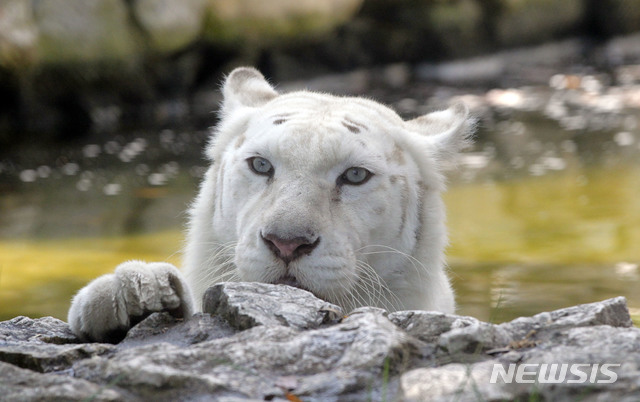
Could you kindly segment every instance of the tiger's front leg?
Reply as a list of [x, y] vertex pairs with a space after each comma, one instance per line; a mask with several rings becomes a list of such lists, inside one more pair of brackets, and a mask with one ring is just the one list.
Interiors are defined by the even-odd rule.
[[179, 270], [169, 263], [147, 263], [139, 261], [131, 261], [119, 265], [113, 274], [104, 275], [94, 280], [78, 292], [73, 299], [68, 315], [68, 321], [74, 333], [82, 340], [114, 343], [123, 339], [129, 329], [153, 312], [167, 311], [177, 318], [190, 317], [194, 312], [194, 306], [190, 290]]

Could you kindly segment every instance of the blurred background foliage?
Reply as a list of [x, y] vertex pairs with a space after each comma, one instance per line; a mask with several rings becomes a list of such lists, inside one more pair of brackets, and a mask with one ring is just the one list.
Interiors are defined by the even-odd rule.
[[475, 147], [461, 157], [459, 167], [450, 174], [451, 187], [446, 196], [451, 234], [450, 261], [461, 313], [484, 319], [506, 320], [516, 316], [619, 295], [628, 296], [633, 315], [640, 314], [640, 22], [640, 0], [0, 0], [0, 320], [20, 314], [65, 316], [70, 296], [86, 282], [130, 258], [178, 262], [186, 208], [207, 165], [201, 154], [216, 119], [222, 76], [238, 65], [255, 65], [282, 91], [301, 88], [372, 97], [393, 107], [408, 119], [441, 107], [454, 100], [464, 100], [481, 121]]
[[[148, 119], [143, 110], [162, 100], [191, 97], [216, 87], [222, 74], [237, 64], [255, 65], [276, 81], [397, 63], [433, 62], [472, 57], [511, 48], [539, 44], [558, 39], [581, 37], [585, 53], [605, 39], [640, 30], [640, 0], [332, 0], [281, 0], [265, 2], [258, 0], [3, 0], [0, 5], [0, 145], [8, 145], [20, 140], [26, 132], [42, 138], [64, 139], [86, 134], [89, 129], [102, 124], [95, 110], [111, 105], [124, 106], [118, 121]], [[605, 57], [593, 61], [597, 64], [617, 63]]]

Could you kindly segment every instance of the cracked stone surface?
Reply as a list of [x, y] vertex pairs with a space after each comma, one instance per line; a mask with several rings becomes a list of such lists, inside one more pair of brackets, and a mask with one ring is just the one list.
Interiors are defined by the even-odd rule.
[[[632, 326], [624, 297], [539, 314], [497, 325], [466, 317], [421, 311], [388, 312], [375, 308], [360, 308], [344, 316], [337, 307], [316, 298], [309, 292], [287, 286], [255, 283], [224, 283], [211, 288], [205, 296], [205, 311], [183, 321], [164, 313], [153, 314], [131, 330], [120, 344], [80, 343], [64, 322], [50, 317], [35, 319], [20, 317], [0, 323], [0, 385], [2, 400], [15, 401], [87, 400], [106, 401], [278, 400], [331, 401], [345, 400], [462, 401], [526, 399], [537, 396], [545, 400], [631, 401], [640, 399], [640, 329]], [[520, 383], [491, 379], [495, 364], [507, 369], [510, 365], [535, 367], [539, 364], [583, 364], [585, 381], [580, 382], [580, 374], [570, 373], [559, 383]], [[600, 368], [606, 363], [615, 374], [616, 382], [604, 383], [607, 378]], [[593, 364], [598, 364], [594, 375], [588, 370]]]

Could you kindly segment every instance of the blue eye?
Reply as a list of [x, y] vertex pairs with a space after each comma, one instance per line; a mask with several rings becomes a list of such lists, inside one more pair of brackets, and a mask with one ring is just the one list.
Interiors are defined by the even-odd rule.
[[259, 175], [272, 176], [274, 172], [274, 169], [271, 163], [267, 159], [260, 157], [252, 157], [247, 160], [250, 168], [253, 172]]
[[340, 184], [356, 185], [360, 185], [366, 183], [373, 175], [371, 172], [364, 168], [360, 167], [352, 167], [348, 169], [340, 176], [339, 181]]

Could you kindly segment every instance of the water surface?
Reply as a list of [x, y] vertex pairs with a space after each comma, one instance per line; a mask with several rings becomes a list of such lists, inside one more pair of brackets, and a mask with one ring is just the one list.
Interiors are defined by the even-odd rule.
[[[446, 194], [451, 245], [448, 251], [451, 273], [458, 300], [459, 313], [497, 322], [579, 303], [591, 302], [621, 295], [626, 296], [635, 314], [640, 313], [640, 272], [638, 268], [640, 255], [640, 165], [605, 169], [568, 171], [541, 177], [485, 183], [453, 184]], [[176, 226], [139, 235], [44, 238], [1, 239], [0, 244], [0, 319], [7, 319], [17, 315], [65, 317], [71, 295], [91, 279], [112, 271], [117, 264], [130, 259], [179, 263], [183, 237], [180, 223], [185, 216], [177, 211], [172, 218]]]
[[[640, 135], [637, 109], [594, 110], [579, 106], [565, 107], [548, 90], [536, 99], [537, 91], [514, 91], [465, 96], [483, 117], [475, 147], [463, 155], [457, 168], [450, 172], [450, 187], [445, 196], [450, 234], [449, 262], [460, 313], [497, 323], [516, 317], [622, 295], [627, 297], [633, 316], [640, 317]], [[89, 280], [112, 271], [117, 264], [130, 259], [179, 263], [186, 209], [207, 164], [201, 153], [209, 133], [196, 130], [144, 130], [52, 149], [29, 148], [18, 155], [0, 160], [0, 321], [19, 315], [35, 317], [50, 315], [65, 319], [71, 296]], [[430, 108], [430, 102], [421, 103], [412, 98], [389, 98], [390, 104], [414, 114]], [[520, 98], [522, 108], [504, 106], [505, 102], [515, 105]], [[561, 93], [574, 103], [571, 93]], [[532, 108], [523, 99], [538, 105]]]

